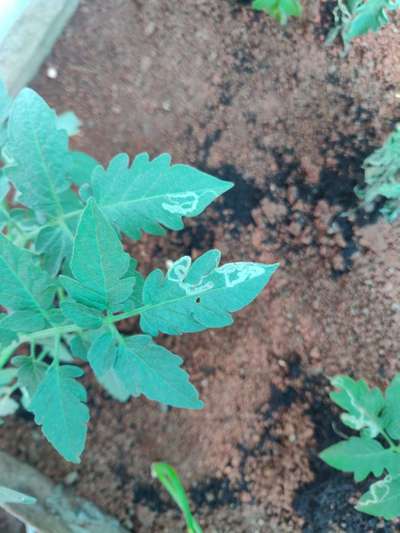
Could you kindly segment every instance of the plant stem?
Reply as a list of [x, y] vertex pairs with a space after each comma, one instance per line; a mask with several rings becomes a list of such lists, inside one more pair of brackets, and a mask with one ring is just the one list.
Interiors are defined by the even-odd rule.
[[[60, 338], [65, 334], [74, 333], [82, 333], [85, 329], [73, 324], [62, 326], [60, 326], [49, 328], [32, 333], [28, 335], [22, 335], [19, 340], [12, 343], [4, 350], [0, 357], [0, 369], [6, 365], [16, 349], [22, 344], [27, 343], [35, 343], [41, 339], [50, 338], [57, 336]], [[123, 320], [139, 315], [150, 307], [148, 306], [143, 306], [132, 311], [115, 315], [110, 315], [104, 319], [104, 325], [112, 325]]]
[[18, 347], [21, 343], [22, 342], [14, 341], [8, 346], [3, 351], [0, 357], [0, 369], [2, 369], [7, 363]]
[[384, 439], [389, 445], [391, 450], [396, 452], [400, 453], [400, 446], [397, 446], [395, 443], [389, 436], [386, 432], [387, 431], [382, 430], [381, 433], [381, 434]]
[[59, 366], [59, 355], [60, 345], [61, 335], [58, 333], [56, 333], [54, 340], [54, 356], [53, 363], [57, 366]]
[[39, 356], [38, 356], [36, 360], [39, 362], [43, 361], [44, 358], [48, 355], [49, 351], [49, 349], [43, 349]]

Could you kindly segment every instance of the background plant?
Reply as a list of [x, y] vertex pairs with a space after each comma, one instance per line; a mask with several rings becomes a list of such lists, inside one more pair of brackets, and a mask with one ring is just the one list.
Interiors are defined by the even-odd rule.
[[347, 376], [336, 376], [330, 381], [338, 390], [330, 394], [331, 400], [345, 411], [341, 416], [341, 420], [348, 427], [358, 432], [360, 436], [352, 436], [324, 450], [320, 455], [321, 459], [331, 466], [341, 471], [353, 473], [355, 481], [360, 482], [372, 474], [376, 477], [380, 477], [385, 474], [382, 479], [371, 484], [368, 491], [359, 499], [356, 509], [365, 513], [390, 520], [400, 516], [400, 408], [400, 375], [398, 373], [383, 393], [377, 388], [370, 389], [364, 380], [356, 381]]
[[299, 0], [253, 0], [252, 7], [253, 9], [263, 11], [274, 18], [283, 25], [286, 25], [289, 17], [294, 16], [299, 17], [302, 13], [302, 6]]
[[[9, 487], [0, 486], [0, 507], [4, 505], [5, 506], [9, 504], [17, 504], [32, 505], [36, 503], [36, 499], [33, 497], [12, 489], [8, 488]], [[26, 524], [25, 529], [27, 533], [34, 533], [38, 530], [34, 530], [27, 525]]]
[[35, 503], [36, 499], [32, 497], [18, 491], [2, 486], [0, 486], [0, 505], [5, 504], [24, 504], [31, 505]]
[[[16, 392], [20, 391], [22, 405], [33, 413], [45, 436], [65, 459], [78, 463], [84, 448], [89, 417], [85, 388], [79, 380], [84, 374], [83, 363], [88, 363], [99, 381], [119, 402], [144, 394], [149, 399], [179, 408], [200, 409], [203, 404], [181, 365], [183, 359], [152, 340], [160, 333], [175, 335], [230, 325], [233, 321], [231, 314], [249, 304], [268, 282], [277, 265], [242, 262], [220, 265], [220, 251], [208, 251], [193, 262], [185, 256], [172, 263], [166, 274], [156, 269], [145, 278], [137, 269], [137, 261], [125, 252], [121, 240], [122, 233], [132, 239], [139, 239], [143, 231], [155, 235], [165, 235], [165, 228], [179, 230], [183, 228], [183, 217], [197, 216], [217, 197], [232, 187], [230, 182], [220, 180], [186, 165], [172, 165], [169, 154], [162, 154], [151, 161], [146, 153], [138, 155], [131, 164], [127, 154], [116, 154], [105, 169], [90, 155], [69, 150], [67, 132], [58, 122], [56, 114], [36, 92], [25, 88], [7, 109], [7, 127], [2, 154], [4, 162], [1, 180], [2, 218], [0, 240], [0, 303], [4, 312], [0, 318], [0, 416], [11, 414], [18, 408]], [[119, 321], [137, 316], [142, 334], [123, 336], [116, 327]], [[21, 352], [20, 346], [29, 346], [28, 354]], [[12, 357], [12, 366], [5, 367]]]
[[328, 34], [327, 40], [327, 44], [331, 44], [340, 34], [346, 50], [348, 49], [351, 41], [355, 38], [365, 34], [371, 31], [376, 32], [386, 25], [390, 21], [388, 13], [397, 9], [400, 7], [400, 0], [338, 0], [338, 3], [333, 12], [335, 25]]
[[202, 529], [196, 519], [192, 514], [187, 496], [183, 485], [176, 470], [173, 467], [166, 463], [158, 462], [160, 463], [153, 463], [151, 469], [153, 477], [157, 478], [165, 488], [181, 510], [187, 526], [188, 533], [202, 533]]
[[380, 211], [388, 221], [393, 222], [400, 214], [400, 125], [397, 125], [393, 133], [388, 137], [383, 146], [375, 151], [364, 161], [365, 181], [365, 185], [355, 188], [355, 192], [362, 202], [363, 207], [368, 210], [372, 210], [377, 202], [383, 201]]

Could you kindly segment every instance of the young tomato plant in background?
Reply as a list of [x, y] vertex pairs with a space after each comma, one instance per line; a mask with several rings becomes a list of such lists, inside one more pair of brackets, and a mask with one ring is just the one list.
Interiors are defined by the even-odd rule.
[[389, 22], [388, 12], [393, 11], [400, 8], [400, 0], [338, 0], [338, 4], [333, 12], [335, 24], [328, 35], [327, 40], [327, 44], [331, 44], [340, 34], [346, 51], [348, 49], [351, 41], [355, 38], [371, 32], [377, 32]]
[[252, 7], [255, 10], [263, 11], [274, 18], [283, 25], [286, 25], [289, 17], [294, 16], [299, 17], [302, 13], [302, 6], [299, 0], [253, 0]]
[[384, 202], [380, 208], [380, 212], [388, 221], [393, 222], [400, 216], [400, 125], [397, 125], [394, 132], [389, 135], [383, 146], [375, 151], [365, 160], [363, 165], [365, 174], [365, 184], [355, 189], [356, 194], [362, 202], [362, 206], [366, 209], [373, 209], [376, 202]]
[[[4, 99], [7, 121], [3, 144], [3, 166], [0, 182], [1, 197], [0, 272], [0, 303], [4, 312], [0, 318], [0, 416], [11, 414], [18, 406], [14, 392], [20, 389], [22, 405], [33, 413], [45, 436], [65, 459], [78, 463], [84, 448], [89, 417], [84, 386], [79, 380], [84, 374], [82, 362], [87, 362], [99, 381], [115, 399], [122, 401], [141, 396], [178, 408], [201, 409], [203, 404], [181, 365], [183, 359], [152, 340], [160, 333], [176, 335], [224, 327], [233, 323], [232, 313], [248, 305], [264, 288], [277, 266], [247, 262], [220, 264], [220, 251], [207, 251], [193, 262], [186, 256], [173, 262], [166, 273], [156, 269], [145, 278], [138, 272], [136, 260], [123, 250], [121, 235], [138, 240], [143, 231], [153, 235], [163, 235], [166, 228], [177, 231], [183, 228], [182, 218], [197, 216], [216, 198], [233, 185], [184, 164], [171, 165], [171, 157], [165, 153], [152, 160], [142, 152], [131, 163], [127, 154], [117, 154], [104, 169], [93, 157], [69, 149], [67, 132], [58, 122], [55, 113], [37, 93], [25, 88], [12, 104]], [[138, 316], [142, 334], [123, 336], [116, 327], [120, 320]], [[14, 355], [20, 345], [30, 345], [29, 355]], [[10, 201], [10, 183], [16, 191], [14, 201]]]
[[400, 516], [400, 404], [400, 374], [398, 374], [388, 386], [384, 394], [377, 388], [370, 389], [364, 380], [356, 381], [347, 376], [337, 376], [331, 380], [332, 385], [339, 389], [330, 394], [331, 400], [345, 411], [341, 416], [342, 422], [351, 429], [360, 432], [360, 436], [352, 436], [324, 450], [320, 456], [326, 463], [335, 468], [344, 472], [350, 472], [354, 474], [355, 481], [360, 482], [364, 480], [372, 473], [376, 478], [386, 474], [380, 481], [372, 483], [368, 491], [361, 497], [356, 506], [357, 510], [390, 520]]

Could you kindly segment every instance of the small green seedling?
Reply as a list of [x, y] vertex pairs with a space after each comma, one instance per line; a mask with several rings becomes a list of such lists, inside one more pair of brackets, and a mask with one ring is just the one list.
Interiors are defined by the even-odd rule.
[[152, 476], [160, 481], [181, 510], [183, 514], [187, 527], [188, 533], [202, 533], [202, 529], [192, 514], [190, 509], [190, 505], [184, 488], [179, 476], [174, 468], [168, 464], [160, 462], [161, 463], [153, 463], [151, 468]]
[[[0, 418], [13, 413], [19, 407], [18, 400], [31, 412], [48, 440], [67, 461], [78, 462], [84, 449], [89, 418], [86, 390], [79, 380], [84, 374], [83, 366], [88, 363], [98, 380], [113, 397], [121, 402], [143, 395], [152, 400], [178, 408], [199, 409], [204, 406], [182, 365], [181, 358], [153, 340], [159, 334], [177, 335], [224, 327], [233, 324], [232, 313], [244, 308], [261, 292], [278, 266], [249, 262], [236, 262], [220, 265], [221, 253], [212, 249], [193, 261], [187, 255], [171, 263], [166, 273], [156, 269], [144, 278], [137, 268], [137, 261], [125, 251], [121, 239], [122, 235], [136, 241], [144, 232], [154, 235], [164, 235], [167, 229], [182, 230], [183, 218], [199, 215], [213, 201], [233, 185], [184, 164], [172, 165], [169, 154], [162, 154], [151, 161], [147, 153], [138, 154], [131, 163], [127, 154], [117, 154], [105, 168], [87, 154], [70, 150], [65, 123], [60, 125], [55, 113], [35, 91], [25, 88], [10, 106], [8, 101], [0, 104], [0, 110], [7, 106], [7, 126], [0, 181], [0, 303]], [[137, 316], [142, 334], [122, 335], [116, 327], [119, 322]]]
[[385, 475], [382, 479], [371, 484], [369, 490], [358, 501], [356, 509], [365, 513], [390, 520], [400, 516], [400, 375], [398, 373], [386, 389], [384, 394], [377, 388], [370, 389], [364, 380], [356, 381], [347, 376], [336, 376], [331, 381], [332, 385], [338, 389], [330, 394], [331, 400], [345, 411], [341, 416], [342, 422], [351, 429], [360, 432], [360, 436], [352, 436], [329, 447], [320, 454], [321, 459], [331, 466], [341, 471], [353, 473], [356, 483], [364, 480], [372, 473], [376, 478]]
[[390, 222], [395, 221], [400, 215], [400, 125], [397, 125], [395, 131], [388, 137], [383, 146], [375, 151], [364, 161], [365, 181], [365, 185], [361, 187], [355, 187], [355, 193], [362, 202], [362, 206], [368, 210], [373, 209], [376, 202], [384, 199], [383, 205], [380, 209], [381, 214]]
[[26, 495], [22, 493], [8, 488], [0, 485], [0, 506], [4, 504], [24, 504], [31, 505], [35, 503], [36, 499], [30, 496]]
[[329, 33], [326, 42], [328, 45], [333, 43], [340, 34], [344, 44], [345, 50], [348, 50], [351, 41], [355, 38], [364, 35], [371, 31], [376, 33], [390, 21], [388, 12], [396, 10], [400, 7], [400, 0], [338, 0], [338, 4], [333, 11], [335, 25]]
[[302, 13], [302, 6], [299, 0], [253, 0], [252, 7], [255, 10], [263, 11], [274, 18], [283, 25], [286, 25], [289, 17], [292, 16], [299, 17]]

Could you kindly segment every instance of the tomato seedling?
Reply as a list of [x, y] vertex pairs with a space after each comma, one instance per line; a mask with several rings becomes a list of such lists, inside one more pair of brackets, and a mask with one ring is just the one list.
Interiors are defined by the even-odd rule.
[[[3, 167], [1, 171], [0, 302], [3, 312], [0, 317], [0, 418], [18, 409], [18, 389], [23, 406], [33, 413], [45, 436], [65, 459], [78, 463], [84, 449], [89, 418], [86, 390], [80, 381], [87, 363], [99, 381], [119, 402], [143, 395], [150, 399], [178, 408], [199, 409], [204, 405], [182, 366], [181, 358], [153, 340], [159, 334], [177, 335], [224, 327], [233, 324], [232, 314], [249, 304], [263, 289], [278, 266], [251, 262], [236, 262], [220, 265], [221, 253], [212, 249], [193, 261], [187, 255], [172, 262], [166, 273], [156, 269], [144, 278], [137, 268], [137, 261], [125, 251], [121, 239], [122, 235], [137, 241], [144, 232], [154, 235], [165, 235], [166, 229], [179, 230], [184, 227], [183, 218], [199, 215], [212, 201], [231, 188], [232, 184], [184, 164], [171, 165], [171, 156], [163, 154], [151, 160], [146, 153], [138, 154], [131, 163], [127, 154], [117, 154], [105, 168], [87, 154], [70, 150], [67, 132], [58, 122], [56, 114], [36, 92], [24, 88], [11, 105], [4, 91], [3, 114], [7, 126], [3, 138]], [[119, 321], [138, 317], [141, 334], [122, 335], [117, 328]], [[28, 356], [17, 350], [21, 345], [30, 346]], [[14, 201], [10, 200], [9, 190], [15, 190]]]
[[400, 412], [399, 408], [400, 390], [400, 375], [398, 373], [383, 393], [377, 388], [369, 388], [364, 380], [356, 381], [347, 376], [336, 376], [331, 381], [332, 385], [338, 389], [330, 394], [332, 401], [345, 411], [341, 416], [342, 423], [351, 429], [360, 432], [360, 436], [352, 436], [329, 447], [320, 454], [321, 459], [331, 466], [341, 471], [353, 473], [355, 481], [360, 482], [364, 480], [371, 474], [376, 477], [384, 475], [382, 479], [371, 484], [368, 491], [359, 499], [356, 509], [365, 513], [390, 520], [400, 516]]

